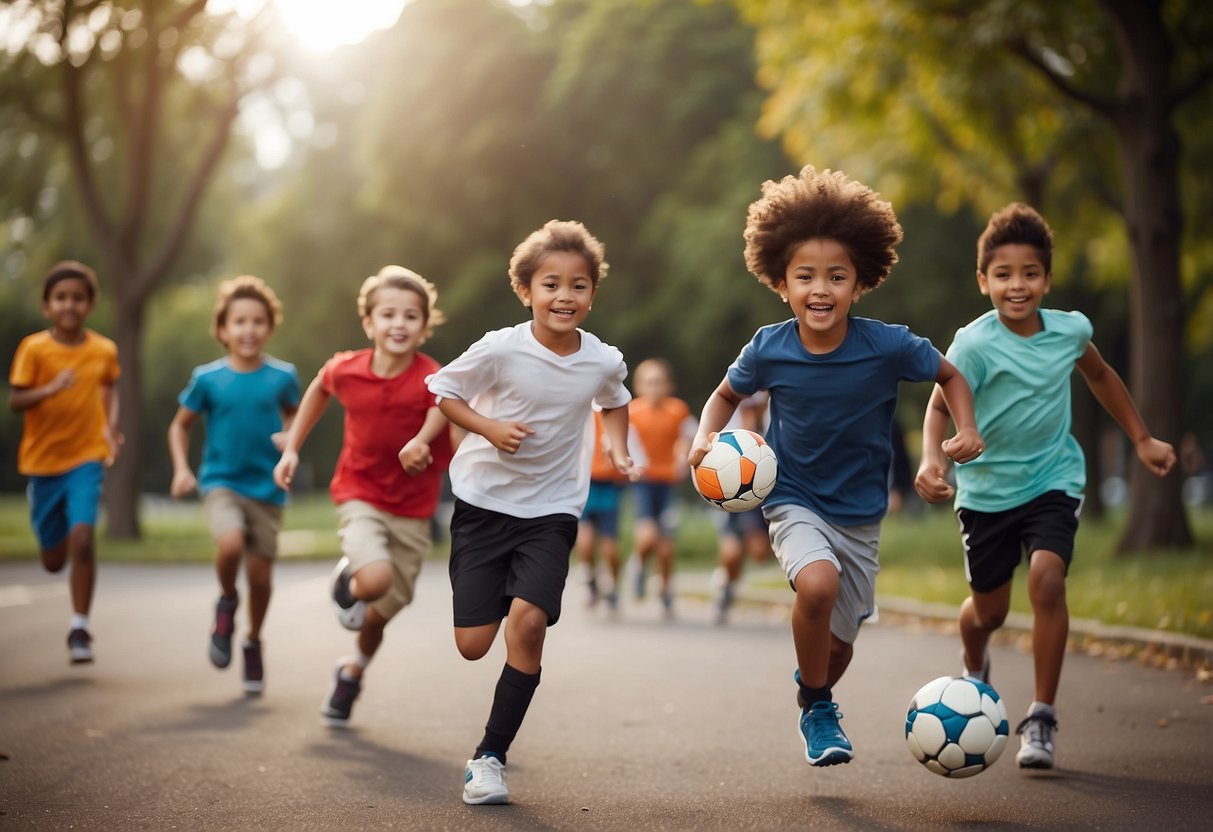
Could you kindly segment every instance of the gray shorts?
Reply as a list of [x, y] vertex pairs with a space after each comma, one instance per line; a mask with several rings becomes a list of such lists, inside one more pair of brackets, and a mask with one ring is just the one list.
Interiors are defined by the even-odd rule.
[[384, 620], [390, 620], [413, 600], [416, 581], [431, 547], [431, 527], [429, 518], [413, 518], [397, 516], [360, 500], [350, 500], [336, 506], [340, 522], [338, 531], [343, 554], [349, 558], [351, 574], [374, 561], [389, 561], [392, 567], [392, 582], [386, 594], [369, 604]]
[[773, 549], [790, 583], [794, 584], [797, 574], [808, 564], [823, 560], [831, 562], [840, 574], [840, 586], [831, 617], [831, 633], [845, 643], [855, 642], [861, 623], [875, 610], [875, 581], [878, 570], [880, 523], [844, 527], [832, 525], [804, 506], [784, 504], [763, 510], [768, 521]]

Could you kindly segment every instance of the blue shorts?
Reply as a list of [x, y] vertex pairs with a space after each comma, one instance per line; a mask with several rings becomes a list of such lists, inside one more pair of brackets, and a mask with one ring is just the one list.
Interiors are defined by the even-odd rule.
[[664, 537], [671, 538], [675, 535], [677, 524], [677, 507], [675, 503], [675, 485], [668, 483], [642, 481], [632, 484], [632, 490], [634, 495], [635, 517], [637, 522], [650, 521], [655, 523]]
[[617, 536], [620, 501], [622, 486], [616, 482], [591, 480], [588, 499], [580, 519], [582, 523], [591, 524], [600, 535], [613, 538]]
[[100, 461], [85, 463], [62, 474], [50, 476], [31, 476], [27, 491], [33, 528], [42, 549], [52, 549], [63, 542], [72, 528], [81, 524], [95, 527], [105, 469]]

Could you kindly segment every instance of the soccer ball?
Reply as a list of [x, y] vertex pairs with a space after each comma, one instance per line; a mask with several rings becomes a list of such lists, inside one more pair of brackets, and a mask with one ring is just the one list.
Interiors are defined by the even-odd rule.
[[966, 677], [944, 676], [927, 683], [914, 696], [909, 705], [905, 726], [906, 741], [913, 756], [929, 770], [944, 777], [961, 778], [976, 775], [994, 763], [1008, 741], [1009, 727], [1005, 705], [996, 691], [988, 684]]
[[741, 512], [758, 507], [770, 492], [776, 482], [777, 466], [774, 451], [759, 434], [743, 429], [721, 431], [710, 449], [693, 471], [693, 483], [698, 493], [710, 503], [729, 512]]

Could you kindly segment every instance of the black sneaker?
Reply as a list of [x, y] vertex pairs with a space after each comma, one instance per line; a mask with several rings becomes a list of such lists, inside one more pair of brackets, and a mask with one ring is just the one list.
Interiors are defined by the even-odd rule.
[[238, 595], [229, 599], [221, 596], [216, 605], [214, 626], [210, 638], [209, 656], [212, 663], [219, 668], [225, 668], [230, 664], [232, 655], [232, 637], [235, 625], [235, 613], [238, 606]]
[[340, 661], [335, 673], [334, 685], [327, 700], [323, 705], [321, 712], [329, 726], [340, 728], [347, 727], [353, 704], [360, 693], [362, 680], [345, 678], [342, 674], [346, 661]]
[[67, 640], [71, 664], [93, 663], [94, 655], [91, 645], [92, 637], [85, 629], [75, 628], [70, 631]]
[[243, 690], [247, 693], [253, 695], [260, 695], [264, 688], [264, 671], [260, 641], [245, 642], [243, 649], [244, 665]]

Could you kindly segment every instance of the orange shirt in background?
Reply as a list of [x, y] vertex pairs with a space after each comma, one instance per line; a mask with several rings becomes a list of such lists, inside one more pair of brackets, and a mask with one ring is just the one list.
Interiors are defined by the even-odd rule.
[[676, 447], [681, 440], [691, 441], [697, 427], [686, 402], [674, 397], [667, 397], [655, 402], [642, 396], [634, 399], [628, 405], [631, 428], [648, 461], [641, 479], [651, 482], [678, 483], [685, 475], [685, 461], [676, 457]]

